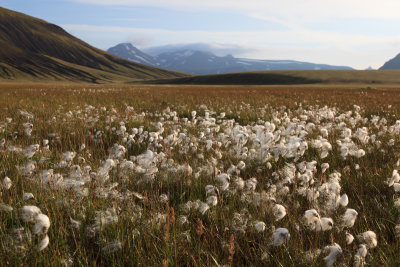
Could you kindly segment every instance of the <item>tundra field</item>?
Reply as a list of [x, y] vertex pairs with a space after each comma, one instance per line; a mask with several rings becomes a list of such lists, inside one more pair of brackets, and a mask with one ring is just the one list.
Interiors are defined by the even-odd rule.
[[400, 87], [380, 85], [375, 88], [352, 85], [268, 86], [101, 85], [69, 84], [1, 83], [0, 88], [0, 266], [9, 266], [248, 266], [400, 266], [400, 202]]

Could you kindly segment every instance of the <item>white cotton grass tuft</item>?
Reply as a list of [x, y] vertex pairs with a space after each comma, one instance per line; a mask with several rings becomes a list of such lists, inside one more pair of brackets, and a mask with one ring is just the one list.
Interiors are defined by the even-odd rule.
[[357, 217], [358, 213], [356, 210], [352, 209], [347, 209], [345, 213], [342, 217], [343, 226], [347, 228], [349, 228], [353, 227]]
[[343, 207], [346, 207], [348, 205], [349, 201], [347, 194], [343, 194], [338, 200], [337, 204]]
[[244, 178], [238, 177], [234, 180], [234, 184], [236, 188], [236, 189], [241, 190], [243, 190], [245, 186], [245, 183], [243, 179]]
[[303, 217], [305, 224], [308, 227], [312, 230], [315, 230], [317, 226], [320, 222], [320, 216], [318, 212], [314, 209], [310, 209], [310, 210], [305, 211], [305, 213]]
[[161, 194], [159, 197], [159, 199], [161, 203], [168, 203], [169, 199], [168, 195], [164, 194]]
[[21, 208], [20, 213], [20, 217], [24, 222], [29, 223], [34, 223], [32, 230], [33, 234], [38, 235], [46, 235], [40, 242], [38, 245], [39, 252], [40, 251], [44, 249], [48, 246], [49, 242], [49, 237], [45, 234], [47, 234], [48, 230], [50, 226], [50, 221], [47, 215], [41, 213], [41, 211], [38, 207], [26, 205]]
[[237, 164], [237, 168], [240, 170], [244, 170], [246, 166], [246, 164], [242, 161], [241, 161]]
[[392, 185], [394, 190], [396, 193], [400, 192], [400, 183], [393, 183], [393, 185]]
[[361, 243], [365, 243], [368, 247], [369, 248], [375, 248], [377, 245], [377, 238], [376, 234], [372, 231], [367, 231], [357, 236], [358, 241]]
[[206, 196], [211, 195], [218, 195], [219, 191], [217, 187], [213, 185], [207, 185], [205, 186]]
[[35, 216], [35, 220], [36, 222], [34, 226], [33, 227], [33, 233], [36, 234], [46, 234], [50, 226], [50, 221], [47, 215], [43, 214], [39, 214]]
[[12, 182], [10, 178], [6, 176], [3, 180], [2, 183], [2, 188], [7, 189], [5, 190], [9, 190], [11, 188], [12, 184]]
[[273, 234], [272, 239], [272, 245], [275, 246], [280, 246], [282, 245], [290, 239], [290, 234], [288, 230], [289, 229], [283, 228], [277, 228]]
[[207, 199], [207, 201], [208, 205], [212, 206], [216, 206], [218, 202], [218, 198], [216, 196], [212, 195], [213, 196], [209, 196]]
[[33, 124], [32, 124], [28, 122], [23, 124], [24, 130], [25, 135], [29, 137], [30, 137], [33, 129]]
[[305, 224], [310, 230], [317, 231], [328, 231], [332, 229], [334, 224], [334, 223], [332, 219], [327, 217], [323, 217], [321, 218], [318, 212], [314, 209], [310, 209], [310, 210], [305, 211], [303, 218]]
[[257, 221], [254, 225], [255, 230], [259, 233], [264, 232], [266, 227], [266, 224], [265, 223], [261, 221]]
[[36, 152], [39, 151], [40, 147], [40, 145], [39, 144], [35, 144], [30, 146], [26, 148], [25, 148], [23, 152], [25, 157], [29, 159], [33, 157]]
[[21, 210], [20, 215], [21, 219], [25, 222], [32, 222], [34, 221], [36, 216], [41, 213], [41, 211], [38, 207], [34, 206], [23, 206]]
[[364, 266], [366, 262], [365, 259], [368, 253], [368, 252], [367, 248], [365, 244], [361, 244], [355, 256], [354, 257], [354, 266], [357, 267]]
[[321, 164], [321, 172], [324, 173], [329, 169], [329, 163], [325, 163]]
[[343, 252], [340, 246], [336, 243], [333, 244], [324, 248], [330, 253], [325, 257], [324, 258], [325, 263], [326, 261], [326, 266], [329, 267], [331, 267], [339, 256], [341, 256]]
[[75, 152], [68, 151], [63, 153], [61, 158], [63, 158], [61, 159], [67, 162], [69, 162], [73, 161], [73, 160], [75, 157], [77, 153]]
[[285, 217], [286, 215], [286, 211], [285, 207], [279, 204], [275, 204], [277, 205], [274, 205], [273, 209], [273, 213], [275, 218], [275, 221], [279, 221]]
[[389, 186], [389, 187], [393, 186], [394, 183], [399, 183], [400, 181], [400, 173], [399, 175], [398, 170], [393, 170], [392, 175], [393, 176], [389, 178], [387, 182]]
[[47, 234], [40, 242], [38, 246], [39, 251], [41, 251], [45, 249], [49, 244], [49, 238]]
[[178, 220], [177, 220], [180, 225], [184, 225], [188, 223], [189, 223], [188, 218], [188, 217], [184, 215], [180, 215], [178, 218]]
[[354, 240], [354, 236], [348, 232], [346, 230], [346, 244], [348, 245], [352, 244]]
[[228, 189], [229, 188], [229, 184], [230, 178], [229, 174], [225, 173], [222, 173], [216, 176], [216, 180], [218, 183], [221, 190], [224, 191]]
[[327, 231], [332, 230], [334, 223], [332, 219], [331, 218], [323, 217], [322, 217], [319, 222], [319, 224], [316, 229], [318, 231]]
[[258, 183], [257, 179], [253, 177], [251, 178], [246, 181], [245, 182], [246, 189], [251, 191], [255, 191], [256, 187]]
[[209, 209], [210, 207], [207, 203], [201, 202], [199, 205], [198, 209], [201, 214], [205, 214]]
[[365, 152], [363, 149], [360, 149], [356, 151], [355, 155], [357, 158], [361, 158], [361, 157], [365, 156], [366, 153]]
[[24, 193], [23, 196], [24, 201], [27, 201], [31, 199], [34, 199], [34, 195], [31, 193]]
[[398, 209], [400, 209], [400, 198], [397, 198], [394, 202], [394, 206]]
[[17, 166], [17, 168], [19, 172], [22, 176], [30, 176], [35, 172], [36, 166], [37, 165], [35, 161], [29, 161], [24, 164], [25, 165], [19, 166]]

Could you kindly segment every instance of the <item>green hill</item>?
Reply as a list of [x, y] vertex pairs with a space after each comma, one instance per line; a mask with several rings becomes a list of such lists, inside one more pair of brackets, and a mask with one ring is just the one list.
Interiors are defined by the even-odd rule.
[[59, 26], [47, 22], [27, 15], [6, 9], [0, 7], [0, 79], [15, 80], [52, 80], [98, 82], [117, 82], [173, 78], [186, 76], [186, 74], [175, 72], [139, 64], [122, 59], [94, 47], [69, 34]]

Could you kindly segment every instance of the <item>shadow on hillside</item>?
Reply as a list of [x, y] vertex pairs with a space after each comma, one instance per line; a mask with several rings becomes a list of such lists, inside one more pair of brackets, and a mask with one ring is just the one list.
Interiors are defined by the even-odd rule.
[[226, 85], [282, 85], [305, 84], [311, 84], [320, 83], [321, 80], [305, 78], [306, 77], [299, 77], [290, 75], [273, 73], [229, 73], [231, 74], [208, 75], [196, 76], [173, 79], [157, 80], [153, 81], [149, 81], [146, 83], [157, 84], [183, 84]]

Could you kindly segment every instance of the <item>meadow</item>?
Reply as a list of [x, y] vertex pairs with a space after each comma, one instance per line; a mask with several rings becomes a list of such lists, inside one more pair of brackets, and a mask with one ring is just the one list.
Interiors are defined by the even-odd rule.
[[400, 227], [400, 174], [400, 88], [395, 85], [355, 85], [215, 86], [183, 85], [100, 85], [63, 83], [1, 83], [0, 88], [0, 266], [9, 266], [269, 266], [398, 266]]

